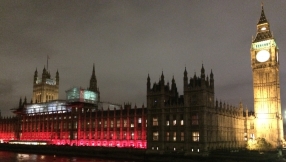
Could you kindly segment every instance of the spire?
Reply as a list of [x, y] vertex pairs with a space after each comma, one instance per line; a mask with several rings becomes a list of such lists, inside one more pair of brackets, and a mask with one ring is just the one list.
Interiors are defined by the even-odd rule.
[[42, 75], [42, 82], [44, 82], [45, 84], [47, 76], [47, 72], [45, 66], [44, 67]]
[[96, 79], [94, 78], [96, 78], [95, 73], [95, 67], [93, 63], [93, 65], [92, 78]]
[[97, 80], [95, 74], [95, 67], [93, 63], [92, 77], [91, 75], [89, 90], [96, 92], [97, 92]]
[[260, 18], [257, 24], [257, 25], [260, 24], [268, 23], [268, 22], [265, 15], [264, 11], [263, 2], [261, 4], [261, 13]]
[[184, 72], [184, 77], [188, 77], [187, 76], [186, 66]]
[[257, 33], [255, 39], [254, 38], [253, 43], [262, 41], [270, 39], [274, 38], [273, 37], [273, 36], [270, 30], [270, 26], [266, 18], [264, 11], [263, 2], [261, 5], [261, 14], [259, 20], [257, 24]]
[[27, 103], [27, 98], [25, 96], [23, 104], [24, 105], [28, 104]]
[[185, 66], [184, 75], [184, 90], [187, 88], [188, 84], [188, 80], [186, 68]]
[[19, 103], [19, 108], [23, 107], [22, 106], [22, 98], [20, 98]]
[[213, 73], [211, 69], [210, 78], [211, 79], [213, 79]]
[[36, 84], [37, 78], [38, 76], [37, 67], [34, 73], [34, 84]]
[[162, 70], [161, 79], [161, 84], [162, 82], [161, 86], [164, 86], [164, 75]]
[[210, 78], [210, 86], [212, 89], [213, 91], [214, 89], [214, 76], [212, 71], [211, 69]]
[[56, 84], [59, 85], [59, 73], [57, 69], [56, 76]]
[[174, 76], [173, 74], [172, 83], [173, 85], [175, 83]]
[[147, 91], [150, 90], [151, 86], [149, 74], [148, 73], [147, 82]]
[[203, 65], [202, 63], [201, 74], [201, 78], [204, 79], [205, 77], [205, 70]]
[[37, 67], [34, 74], [34, 77], [37, 77], [38, 76]]

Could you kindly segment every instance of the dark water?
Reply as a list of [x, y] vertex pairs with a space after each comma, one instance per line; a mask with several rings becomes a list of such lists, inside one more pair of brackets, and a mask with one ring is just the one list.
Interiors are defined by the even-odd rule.
[[0, 151], [0, 162], [130, 162], [132, 161], [114, 160], [103, 159], [93, 158], [75, 157], [69, 156], [71, 157], [63, 156], [58, 156], [48, 155], [34, 154], [16, 153], [14, 152]]

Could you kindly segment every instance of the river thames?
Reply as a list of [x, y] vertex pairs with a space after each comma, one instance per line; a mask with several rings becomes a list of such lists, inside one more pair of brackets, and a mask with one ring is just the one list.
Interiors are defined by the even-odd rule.
[[31, 154], [19, 153], [4, 151], [0, 151], [0, 162], [134, 162], [132, 161], [121, 160], [107, 159], [102, 159], [91, 157], [93, 158], [88, 158], [72, 156], [55, 156], [51, 155], [35, 154]]

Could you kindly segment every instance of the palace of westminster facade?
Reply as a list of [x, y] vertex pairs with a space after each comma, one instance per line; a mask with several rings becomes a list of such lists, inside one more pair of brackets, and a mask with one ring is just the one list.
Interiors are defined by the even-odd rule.
[[250, 52], [253, 75], [254, 112], [249, 112], [240, 102], [237, 107], [215, 100], [214, 91], [214, 75], [212, 71], [207, 75], [202, 65], [200, 75], [189, 78], [186, 68], [183, 73], [183, 95], [179, 95], [174, 78], [170, 84], [165, 82], [163, 72], [158, 83], [151, 84], [151, 78], [147, 76], [147, 105], [140, 108], [136, 106], [132, 107], [127, 103], [122, 106], [103, 108], [97, 84], [94, 67], [88, 89], [74, 88], [66, 91], [66, 100], [58, 100], [59, 86], [59, 73], [56, 71], [56, 77], [52, 80], [50, 73], [44, 68], [40, 78], [36, 69], [34, 74], [33, 97], [29, 104], [26, 99], [20, 100], [18, 108], [14, 109], [15, 117], [0, 117], [0, 142], [27, 144], [43, 144], [116, 147], [130, 147], [146, 149], [150, 153], [158, 153], [174, 151], [179, 151], [188, 154], [217, 149], [242, 148], [246, 146], [247, 141], [259, 138], [264, 138], [275, 147], [281, 146], [284, 140], [283, 133], [283, 122], [281, 110], [279, 72], [278, 49], [262, 7], [260, 18], [258, 23], [256, 36], [252, 41]]

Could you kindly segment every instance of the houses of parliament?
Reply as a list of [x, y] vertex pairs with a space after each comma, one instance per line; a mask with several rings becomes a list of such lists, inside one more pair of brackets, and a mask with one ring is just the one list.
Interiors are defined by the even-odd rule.
[[271, 31], [269, 22], [266, 18], [262, 5], [260, 19], [256, 26], [257, 32], [251, 43], [250, 55], [253, 78], [254, 112], [250, 112], [241, 102], [235, 105], [230, 105], [220, 100], [215, 100], [215, 75], [211, 70], [207, 72], [202, 64], [199, 75], [189, 76], [186, 68], [182, 69], [183, 83], [183, 95], [179, 95], [174, 77], [170, 83], [166, 83], [163, 71], [158, 82], [151, 84], [151, 79], [148, 74], [146, 92], [147, 105], [137, 106], [132, 107], [128, 102], [119, 107], [109, 104], [106, 108], [101, 101], [94, 66], [92, 70], [89, 87], [85, 89], [75, 87], [66, 91], [66, 100], [58, 100], [60, 76], [59, 72], [54, 73], [56, 78], [52, 78], [50, 72], [44, 68], [41, 76], [35, 70], [33, 82], [33, 95], [30, 102], [25, 99], [20, 99], [18, 108], [12, 109], [16, 116], [10, 117], [0, 117], [0, 138], [1, 142], [16, 144], [47, 145], [47, 144], [62, 145], [114, 147], [128, 147], [146, 149], [146, 153], [166, 153], [175, 151], [184, 153], [185, 155], [194, 154], [217, 149], [230, 149], [245, 148], [248, 141], [263, 138], [275, 148], [282, 146], [284, 141], [283, 128], [283, 119], [281, 111], [279, 72], [279, 50]]

